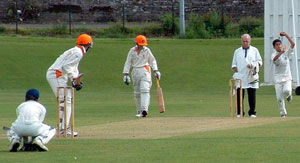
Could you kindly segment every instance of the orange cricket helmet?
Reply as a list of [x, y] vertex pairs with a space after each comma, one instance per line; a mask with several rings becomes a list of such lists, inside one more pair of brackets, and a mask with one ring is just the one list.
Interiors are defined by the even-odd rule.
[[92, 46], [93, 44], [93, 40], [91, 36], [87, 34], [82, 34], [78, 37], [77, 41], [77, 45], [88, 45]]
[[147, 46], [148, 45], [147, 40], [147, 38], [146, 37], [142, 35], [138, 35], [136, 38], [136, 43], [141, 46]]

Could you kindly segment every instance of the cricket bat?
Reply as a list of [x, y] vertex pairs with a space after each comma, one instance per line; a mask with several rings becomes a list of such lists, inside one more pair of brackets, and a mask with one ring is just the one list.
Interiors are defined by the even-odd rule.
[[160, 86], [159, 80], [156, 78], [157, 86], [157, 91], [158, 99], [159, 107], [159, 111], [160, 113], [164, 113], [165, 111], [165, 106], [163, 94], [162, 89]]

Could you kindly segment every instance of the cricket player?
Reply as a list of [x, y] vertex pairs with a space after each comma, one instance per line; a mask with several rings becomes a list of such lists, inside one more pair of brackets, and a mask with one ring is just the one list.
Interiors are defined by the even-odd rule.
[[136, 46], [130, 49], [124, 67], [123, 72], [124, 76], [123, 80], [126, 85], [130, 84], [131, 80], [129, 76], [130, 70], [132, 67], [132, 75], [134, 90], [134, 98], [136, 103], [137, 111], [137, 117], [146, 117], [148, 113], [149, 109], [150, 101], [150, 89], [152, 85], [151, 73], [151, 69], [153, 70], [157, 79], [160, 80], [162, 74], [158, 70], [158, 68], [156, 60], [149, 48], [146, 46], [148, 45], [146, 37], [142, 35], [138, 35], [136, 38]]
[[[244, 99], [244, 95], [245, 89], [247, 89], [248, 97], [249, 108], [248, 115], [251, 117], [256, 117], [256, 91], [259, 87], [258, 77], [258, 73], [255, 80], [251, 79], [251, 81], [248, 79], [253, 78], [253, 77], [251, 73], [250, 73], [254, 67], [258, 67], [262, 66], [262, 59], [259, 52], [257, 48], [253, 46], [251, 46], [251, 38], [249, 34], [243, 34], [241, 37], [242, 46], [239, 48], [235, 50], [232, 62], [232, 69], [235, 74], [236, 78], [237, 79], [241, 79], [243, 83], [242, 84], [242, 91], [243, 97]], [[244, 113], [240, 113], [240, 101], [239, 96], [236, 96], [238, 105], [237, 110], [237, 117], [241, 117], [244, 116]], [[241, 90], [239, 87], [236, 94], [238, 94]]]
[[45, 145], [54, 137], [56, 133], [56, 129], [50, 126], [43, 123], [45, 119], [46, 115], [46, 109], [43, 105], [38, 102], [39, 98], [39, 91], [35, 89], [31, 89], [26, 92], [25, 101], [18, 106], [16, 110], [17, 116], [16, 121], [12, 123], [11, 129], [7, 133], [8, 139], [10, 140], [11, 144], [10, 152], [17, 152], [23, 138], [24, 145], [29, 142], [26, 142], [28, 136], [33, 137], [32, 144], [40, 151], [48, 151], [48, 149]]
[[[84, 84], [81, 80], [82, 76], [79, 72], [78, 67], [81, 60], [87, 53], [93, 45], [93, 40], [91, 36], [87, 34], [82, 34], [78, 37], [76, 46], [66, 51], [57, 58], [55, 62], [51, 65], [47, 72], [46, 78], [56, 97], [57, 97], [57, 87], [66, 87], [68, 84], [68, 78], [72, 82], [72, 86], [76, 88], [76, 90], [80, 90]], [[70, 121], [71, 115], [71, 92], [68, 92], [67, 99], [67, 118], [66, 123], [68, 127]], [[59, 117], [64, 117], [64, 98], [63, 100], [64, 93], [62, 88], [60, 92], [61, 101], [60, 105], [61, 109], [60, 112], [61, 116]], [[67, 135], [72, 135], [71, 130], [69, 127]], [[63, 135], [64, 125], [62, 125], [62, 130], [60, 131]], [[64, 124], [65, 120], [64, 118], [60, 121]], [[76, 136], [79, 134], [76, 132], [74, 132], [74, 136]]]
[[283, 46], [281, 40], [279, 39], [275, 39], [272, 44], [275, 50], [271, 57], [275, 66], [274, 77], [274, 82], [275, 86], [276, 96], [280, 110], [280, 114], [282, 118], [287, 116], [287, 112], [285, 106], [285, 97], [289, 103], [292, 99], [292, 77], [290, 69], [290, 64], [289, 60], [291, 57], [295, 43], [291, 37], [286, 33], [281, 31], [280, 36], [285, 36], [288, 40], [290, 43], [290, 48], [287, 48], [287, 46]]

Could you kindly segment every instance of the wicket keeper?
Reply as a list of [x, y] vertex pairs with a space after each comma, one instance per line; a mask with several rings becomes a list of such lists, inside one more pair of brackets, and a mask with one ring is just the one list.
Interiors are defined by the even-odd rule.
[[[81, 60], [87, 53], [93, 45], [93, 40], [91, 36], [87, 34], [82, 34], [78, 37], [76, 46], [66, 51], [57, 58], [55, 62], [51, 65], [47, 72], [46, 78], [56, 97], [57, 97], [57, 87], [66, 87], [68, 84], [68, 78], [72, 82], [72, 86], [78, 90], [79, 90], [83, 87], [83, 83], [81, 80], [82, 76], [79, 72], [78, 67]], [[71, 92], [68, 92], [67, 99], [67, 118], [66, 122], [67, 126], [69, 126], [71, 115]], [[60, 101], [60, 109], [61, 107], [60, 113], [60, 117], [64, 117], [64, 112], [63, 113], [64, 103], [64, 93], [62, 89], [59, 93], [61, 98]], [[61, 125], [61, 134], [63, 134], [64, 129], [64, 125]], [[67, 135], [72, 135], [71, 130], [69, 127]], [[61, 124], [66, 123], [64, 118], [61, 120]], [[79, 134], [76, 132], [74, 132], [74, 136], [76, 136]]]
[[146, 46], [148, 45], [146, 36], [141, 35], [136, 36], [136, 46], [130, 49], [124, 67], [123, 72], [124, 76], [123, 80], [126, 85], [130, 84], [131, 80], [129, 76], [130, 70], [132, 67], [132, 73], [131, 71], [133, 81], [134, 91], [134, 97], [136, 104], [137, 112], [136, 117], [146, 117], [148, 114], [150, 102], [150, 90], [152, 85], [151, 68], [154, 72], [157, 79], [160, 80], [162, 74], [158, 70], [158, 68], [156, 60], [149, 48]]
[[[9, 141], [10, 139], [11, 145], [10, 152], [17, 152], [20, 145], [23, 140], [24, 146], [24, 150], [27, 151], [30, 144], [30, 150], [47, 151], [49, 150], [45, 145], [54, 137], [56, 133], [56, 129], [48, 125], [43, 123], [45, 119], [46, 115], [46, 109], [43, 105], [38, 102], [39, 98], [39, 91], [35, 89], [31, 89], [26, 92], [25, 98], [25, 102], [21, 103], [16, 109], [17, 115], [17, 119], [12, 123], [12, 127], [8, 130], [7, 134]], [[28, 136], [32, 137], [32, 142], [28, 142]]]

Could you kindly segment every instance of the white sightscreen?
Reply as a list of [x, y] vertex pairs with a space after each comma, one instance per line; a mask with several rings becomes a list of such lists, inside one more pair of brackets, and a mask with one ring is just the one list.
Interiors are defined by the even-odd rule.
[[[274, 66], [271, 60], [271, 55], [274, 51], [272, 44], [273, 40], [280, 37], [279, 33], [283, 31], [288, 33], [292, 37], [296, 43], [294, 54], [295, 54], [290, 61], [291, 65], [291, 69], [293, 80], [293, 87], [299, 86], [299, 79], [300, 67], [299, 62], [300, 56], [298, 55], [300, 50], [299, 48], [300, 38], [300, 0], [265, 0], [264, 3], [265, 12], [264, 15], [264, 70], [264, 83], [261, 85], [273, 85], [273, 76]], [[283, 45], [291, 46], [286, 38], [285, 38], [283, 38]], [[295, 26], [296, 40], [294, 34], [294, 21], [295, 19]], [[295, 13], [295, 17], [293, 17], [293, 13]], [[298, 71], [297, 70], [296, 66], [298, 67]], [[292, 3], [294, 4], [292, 7]], [[294, 8], [294, 10], [291, 9]], [[298, 72], [298, 76], [297, 73]]]

